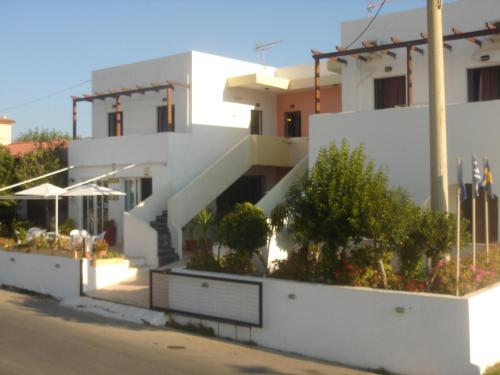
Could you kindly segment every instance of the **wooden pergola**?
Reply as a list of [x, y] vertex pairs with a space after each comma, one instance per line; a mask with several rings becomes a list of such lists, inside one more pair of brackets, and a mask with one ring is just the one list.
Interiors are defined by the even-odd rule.
[[[367, 41], [362, 42], [363, 47], [347, 50], [341, 47], [336, 47], [337, 52], [323, 52], [315, 50], [311, 50], [315, 66], [315, 113], [320, 113], [320, 61], [323, 59], [329, 59], [347, 65], [348, 61], [343, 57], [350, 57], [366, 63], [369, 61], [367, 55], [374, 53], [381, 53], [396, 59], [396, 55], [392, 50], [406, 48], [406, 75], [407, 105], [412, 105], [413, 95], [413, 74], [412, 53], [415, 52], [423, 56], [424, 50], [419, 47], [428, 43], [427, 34], [422, 32], [419, 39], [403, 41], [396, 37], [391, 37], [392, 43], [378, 45]], [[456, 27], [452, 27], [452, 34], [443, 36], [444, 48], [452, 52], [452, 46], [447, 42], [459, 40], [467, 40], [481, 48], [483, 42], [477, 38], [500, 34], [500, 24], [494, 23], [485, 23], [485, 29], [467, 32], [462, 32]]]
[[189, 84], [173, 81], [166, 81], [168, 82], [158, 84], [152, 83], [148, 86], [140, 86], [138, 85], [134, 88], [123, 88], [120, 90], [108, 90], [108, 92], [96, 92], [92, 94], [84, 94], [80, 97], [76, 96], [72, 96], [73, 106], [73, 139], [77, 139], [77, 102], [88, 102], [92, 103], [96, 100], [104, 100], [111, 98], [115, 100], [116, 128], [116, 135], [121, 136], [121, 107], [120, 96], [126, 96], [130, 97], [135, 94], [139, 94], [143, 95], [149, 92], [155, 92], [160, 93], [161, 90], [166, 90], [167, 110], [167, 123], [170, 128], [172, 125], [172, 108], [173, 90], [177, 87], [190, 88]]

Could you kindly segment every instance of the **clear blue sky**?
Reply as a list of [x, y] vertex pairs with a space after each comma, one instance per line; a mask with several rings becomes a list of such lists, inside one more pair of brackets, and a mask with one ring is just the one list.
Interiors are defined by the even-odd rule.
[[[257, 62], [258, 57], [254, 50], [255, 43], [283, 39], [283, 43], [275, 47], [266, 54], [266, 61], [269, 65], [280, 66], [312, 62], [309, 49], [333, 50], [340, 39], [340, 23], [347, 20], [366, 17], [369, 0], [160, 0], [0, 0], [0, 43], [2, 50], [0, 61], [0, 112], [16, 120], [14, 136], [31, 128], [54, 128], [67, 132], [71, 129], [71, 96], [91, 91], [89, 83], [36, 103], [15, 109], [3, 110], [90, 79], [92, 70], [194, 50]], [[425, 0], [392, 0], [386, 4], [381, 13], [385, 13], [425, 6]], [[79, 109], [79, 132], [90, 137], [90, 104], [80, 104]]]

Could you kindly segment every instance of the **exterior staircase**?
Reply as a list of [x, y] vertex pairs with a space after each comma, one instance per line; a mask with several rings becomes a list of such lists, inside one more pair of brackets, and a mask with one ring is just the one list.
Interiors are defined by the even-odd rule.
[[155, 229], [157, 233], [158, 245], [158, 266], [162, 266], [178, 261], [179, 257], [171, 245], [171, 236], [170, 231], [168, 227], [168, 211], [164, 210], [161, 215], [156, 216], [156, 219], [150, 223], [151, 227]]

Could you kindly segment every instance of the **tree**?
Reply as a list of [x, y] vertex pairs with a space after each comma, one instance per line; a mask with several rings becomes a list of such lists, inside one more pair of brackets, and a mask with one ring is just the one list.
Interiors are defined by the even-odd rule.
[[384, 192], [387, 184], [387, 178], [381, 170], [376, 170], [373, 162], [366, 159], [363, 146], [359, 146], [351, 152], [345, 139], [339, 149], [334, 142], [327, 148], [321, 149], [316, 162], [311, 171], [310, 178], [306, 176], [293, 186], [287, 194], [286, 203], [291, 220], [290, 228], [297, 238], [303, 242], [323, 243], [329, 249], [336, 251], [346, 247], [350, 241], [359, 242], [366, 233], [367, 215], [370, 197], [374, 195], [373, 188]]
[[68, 134], [64, 132], [59, 131], [55, 129], [39, 129], [37, 126], [33, 129], [29, 129], [28, 131], [20, 133], [16, 139], [17, 142], [51, 142], [59, 140], [69, 140], [70, 138]]
[[[15, 183], [15, 159], [4, 146], [0, 145], [0, 188], [8, 186]], [[8, 230], [12, 221], [15, 217], [15, 202], [11, 200], [0, 200], [0, 232]], [[0, 194], [5, 194], [5, 192], [1, 192]]]
[[269, 228], [263, 210], [247, 202], [236, 204], [233, 210], [224, 216], [219, 225], [219, 238], [222, 244], [227, 246], [243, 256], [249, 257], [260, 248], [266, 245], [269, 232]]
[[[67, 166], [67, 152], [65, 147], [61, 144], [56, 143], [48, 146], [49, 147], [43, 147], [40, 145], [33, 151], [23, 155], [22, 157], [17, 158], [16, 162], [15, 175], [18, 181], [22, 181], [39, 176], [63, 168]], [[67, 173], [60, 173], [27, 185], [25, 187], [33, 186], [45, 182], [49, 182], [59, 186], [66, 186], [67, 182]]]

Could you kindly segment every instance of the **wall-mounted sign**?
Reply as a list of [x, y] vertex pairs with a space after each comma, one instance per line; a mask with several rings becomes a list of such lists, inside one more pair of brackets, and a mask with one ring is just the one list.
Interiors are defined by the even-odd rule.
[[144, 170], [144, 176], [149, 177], [151, 174], [151, 169], [148, 165], [148, 167], [145, 167]]
[[108, 183], [111, 184], [118, 184], [119, 182], [119, 178], [108, 178]]

